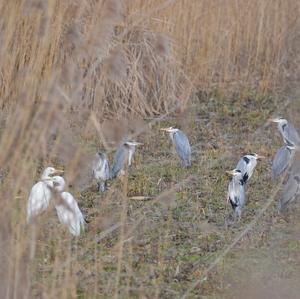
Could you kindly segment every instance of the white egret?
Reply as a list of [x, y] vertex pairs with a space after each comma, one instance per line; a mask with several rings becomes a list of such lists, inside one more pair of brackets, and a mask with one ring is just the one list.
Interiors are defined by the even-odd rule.
[[29, 222], [35, 217], [39, 214], [47, 209], [49, 205], [52, 196], [51, 189], [53, 186], [52, 178], [50, 175], [61, 173], [64, 171], [58, 170], [52, 167], [47, 167], [44, 171], [39, 182], [36, 183], [32, 188], [29, 197], [27, 207], [27, 222]]
[[77, 202], [71, 193], [63, 191], [65, 186], [65, 180], [60, 176], [54, 176], [52, 179], [54, 183], [55, 187], [54, 187], [59, 193], [61, 197], [61, 201], [55, 202], [55, 206], [59, 220], [60, 222], [68, 227], [70, 233], [75, 236], [79, 236], [81, 232], [84, 228], [85, 221], [82, 213], [78, 206]]

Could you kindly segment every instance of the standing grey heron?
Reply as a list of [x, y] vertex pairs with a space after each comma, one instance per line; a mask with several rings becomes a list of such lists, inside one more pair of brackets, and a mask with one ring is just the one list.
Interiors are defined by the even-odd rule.
[[242, 172], [243, 176], [243, 181], [245, 184], [249, 180], [252, 175], [255, 168], [257, 164], [257, 160], [259, 159], [263, 159], [264, 157], [255, 153], [253, 154], [248, 154], [243, 156], [239, 161], [236, 167], [236, 169], [240, 170]]
[[285, 119], [281, 117], [278, 118], [270, 119], [273, 123], [274, 122], [278, 124], [278, 129], [280, 132], [283, 138], [284, 143], [287, 145], [292, 145], [290, 146], [296, 145], [300, 145], [300, 138], [294, 126], [289, 122]]
[[293, 202], [299, 194], [300, 192], [300, 175], [296, 174], [291, 174], [289, 177], [287, 182], [282, 193], [282, 196], [279, 201], [278, 208], [280, 212], [284, 211], [289, 203]]
[[177, 153], [181, 160], [182, 166], [185, 167], [190, 167], [191, 165], [191, 149], [189, 141], [187, 137], [182, 131], [177, 128], [173, 127], [168, 127], [170, 128], [161, 128], [160, 130], [168, 132]]
[[272, 176], [273, 180], [275, 180], [289, 167], [290, 163], [291, 160], [294, 154], [296, 148], [295, 146], [285, 145], [277, 150], [276, 154], [273, 160], [272, 167]]
[[109, 164], [107, 157], [105, 153], [98, 152], [95, 156], [95, 157], [92, 164], [93, 175], [96, 181], [97, 181], [98, 191], [100, 191], [104, 192], [107, 188], [107, 181], [110, 177], [110, 173]]
[[47, 209], [49, 205], [52, 196], [51, 189], [53, 187], [53, 183], [52, 179], [54, 178], [49, 175], [59, 174], [64, 172], [62, 170], [58, 170], [52, 167], [47, 167], [42, 174], [40, 181], [33, 185], [28, 199], [27, 210], [27, 222], [30, 222], [32, 218], [36, 217], [39, 214]]
[[230, 201], [232, 208], [234, 211], [234, 216], [235, 220], [237, 217], [240, 219], [242, 212], [243, 209], [246, 202], [245, 187], [243, 177], [243, 173], [238, 169], [234, 169], [231, 171], [225, 171], [232, 176], [232, 178], [230, 182], [228, 187], [227, 202]]
[[111, 178], [115, 178], [121, 173], [124, 171], [124, 168], [127, 160], [128, 166], [131, 166], [134, 153], [135, 153], [136, 146], [141, 145], [143, 144], [135, 141], [125, 141], [119, 147], [116, 152], [114, 158], [113, 164], [111, 170]]
[[54, 176], [52, 179], [54, 183], [55, 187], [54, 188], [58, 191], [61, 198], [61, 202], [55, 202], [55, 208], [60, 222], [68, 227], [70, 233], [75, 236], [79, 236], [81, 232], [84, 228], [85, 221], [81, 211], [78, 206], [77, 202], [71, 193], [64, 191], [65, 184], [65, 180], [60, 176]]

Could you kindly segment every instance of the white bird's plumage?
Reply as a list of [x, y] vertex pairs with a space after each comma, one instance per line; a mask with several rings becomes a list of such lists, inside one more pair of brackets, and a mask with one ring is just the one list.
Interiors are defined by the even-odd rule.
[[227, 172], [233, 176], [229, 184], [228, 188], [227, 199], [231, 204], [232, 208], [234, 211], [234, 216], [240, 218], [241, 216], [242, 211], [246, 202], [245, 188], [244, 187], [243, 175], [241, 171], [237, 169], [232, 170], [234, 171], [229, 172]]
[[27, 208], [27, 222], [29, 222], [35, 217], [39, 214], [46, 210], [48, 207], [52, 196], [51, 189], [53, 186], [52, 177], [50, 177], [50, 175], [62, 171], [56, 169], [52, 167], [47, 167], [44, 171], [41, 177], [41, 180], [34, 185], [31, 190], [28, 201]]
[[93, 175], [97, 182], [98, 186], [98, 190], [101, 190], [103, 193], [106, 189], [106, 181], [110, 178], [110, 174], [109, 163], [107, 157], [104, 153], [98, 152], [100, 153], [97, 153], [92, 165]]
[[71, 193], [62, 191], [64, 190], [65, 182], [63, 178], [59, 176], [55, 176], [53, 179], [54, 184], [58, 184], [55, 188], [60, 194], [62, 201], [58, 203], [55, 203], [55, 206], [59, 220], [63, 224], [67, 226], [71, 234], [75, 236], [79, 236], [81, 232], [84, 228], [85, 221], [82, 213], [78, 206], [77, 202]]

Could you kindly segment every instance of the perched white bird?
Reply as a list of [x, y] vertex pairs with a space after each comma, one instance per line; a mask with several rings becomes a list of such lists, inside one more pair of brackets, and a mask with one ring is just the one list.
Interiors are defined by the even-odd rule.
[[92, 165], [93, 175], [97, 182], [98, 187], [98, 191], [102, 191], [103, 192], [107, 189], [107, 185], [106, 181], [110, 178], [110, 174], [109, 163], [107, 157], [105, 153], [98, 152], [95, 156], [94, 160]]
[[238, 217], [240, 219], [242, 212], [246, 202], [246, 198], [244, 185], [243, 174], [240, 169], [235, 169], [231, 171], [227, 171], [228, 174], [232, 175], [232, 179], [229, 184], [228, 189], [227, 201], [230, 201], [232, 207], [234, 211], [234, 218]]
[[243, 180], [245, 184], [248, 180], [249, 180], [252, 175], [255, 168], [257, 164], [257, 160], [265, 157], [258, 155], [255, 153], [253, 154], [248, 154], [243, 156], [239, 161], [236, 167], [236, 169], [238, 169], [241, 171], [243, 175]]
[[27, 208], [27, 222], [29, 222], [35, 217], [39, 214], [47, 209], [49, 205], [51, 197], [52, 196], [51, 189], [53, 186], [52, 177], [49, 175], [51, 175], [64, 172], [62, 170], [58, 170], [52, 167], [47, 167], [44, 171], [39, 182], [36, 183], [32, 188], [29, 196]]
[[57, 203], [55, 201], [55, 206], [59, 220], [63, 224], [67, 226], [71, 234], [75, 236], [79, 236], [81, 232], [84, 228], [85, 221], [82, 213], [78, 206], [77, 202], [73, 196], [73, 195], [68, 192], [63, 192], [65, 185], [65, 180], [60, 176], [54, 176], [52, 179], [54, 183], [55, 187], [54, 187], [60, 194], [62, 200]]

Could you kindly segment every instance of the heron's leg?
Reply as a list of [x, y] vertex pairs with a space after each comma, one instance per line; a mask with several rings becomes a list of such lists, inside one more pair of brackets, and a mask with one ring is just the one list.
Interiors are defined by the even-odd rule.
[[106, 186], [107, 186], [106, 182], [102, 181], [98, 182], [97, 181], [97, 186], [98, 192], [102, 191], [100, 192], [105, 192], [106, 190]]
[[234, 211], [232, 212], [234, 213], [230, 212], [225, 218], [225, 229], [229, 229], [227, 228], [231, 226], [235, 223], [235, 219], [236, 219]]
[[108, 182], [104, 181], [102, 182], [101, 183], [101, 191], [104, 192], [107, 190], [107, 183]]
[[126, 174], [124, 169], [120, 170], [120, 171], [118, 175], [119, 176], [125, 176], [125, 174]]

